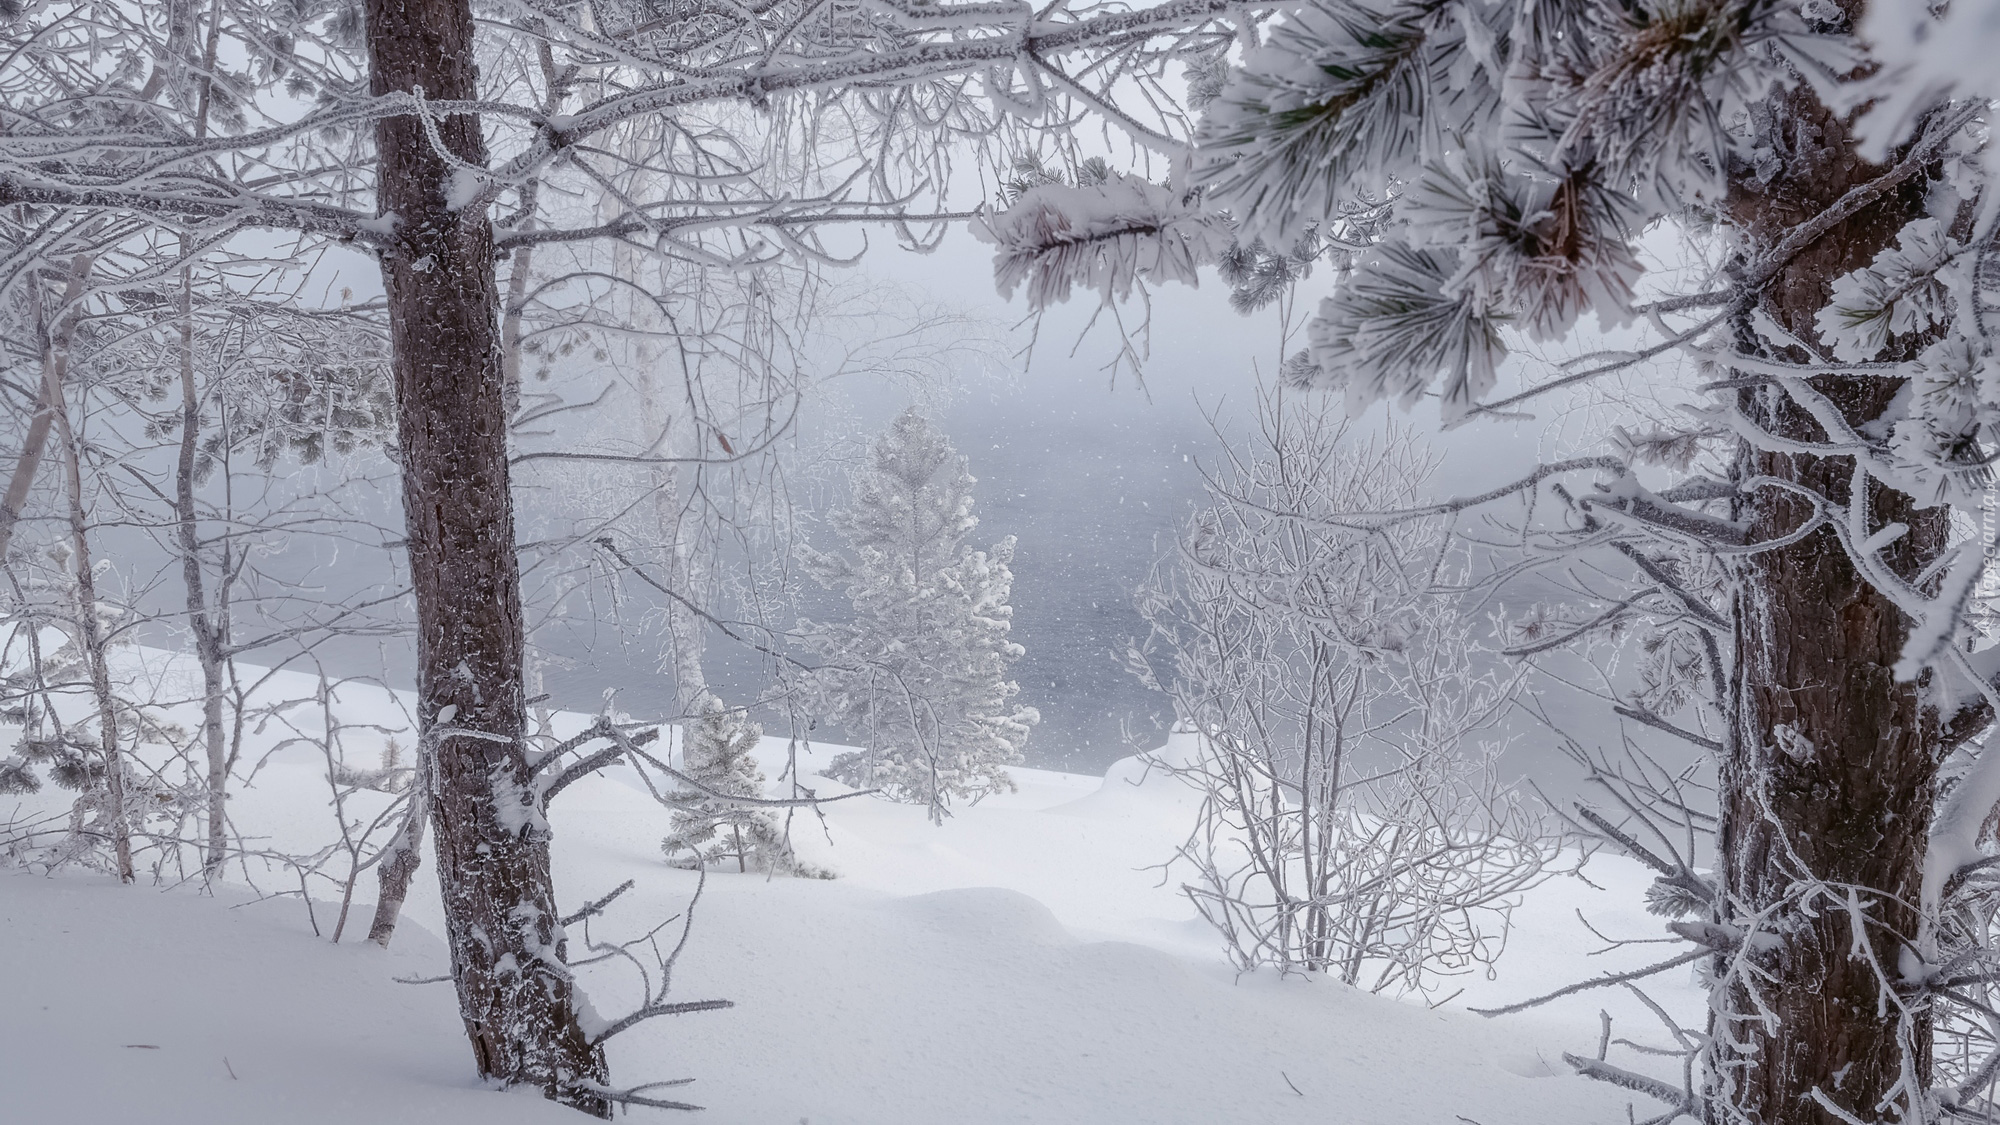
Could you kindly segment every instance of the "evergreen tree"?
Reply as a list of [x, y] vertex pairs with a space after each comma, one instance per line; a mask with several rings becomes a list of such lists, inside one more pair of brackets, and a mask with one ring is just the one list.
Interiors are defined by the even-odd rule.
[[803, 553], [806, 567], [821, 583], [846, 593], [854, 610], [852, 622], [835, 625], [804, 624], [803, 631], [825, 662], [815, 677], [828, 717], [866, 740], [868, 748], [836, 758], [828, 774], [850, 784], [881, 789], [894, 799], [928, 805], [932, 819], [941, 824], [949, 802], [1015, 788], [1004, 767], [1017, 761], [1038, 712], [1011, 703], [1019, 688], [1006, 675], [1024, 649], [1009, 640], [1012, 536], [982, 553], [964, 544], [976, 524], [967, 465], [925, 415], [913, 407], [901, 414], [873, 447], [871, 467], [854, 478], [851, 505], [831, 518], [846, 544], [847, 554]]
[[[667, 794], [676, 805], [669, 834], [661, 843], [670, 863], [684, 868], [733, 866], [738, 870], [831, 877], [798, 862], [773, 810], [723, 801], [691, 787]], [[743, 709], [729, 708], [713, 693], [704, 693], [698, 703], [699, 715], [684, 731], [683, 769], [691, 777], [712, 792], [745, 797], [763, 797], [765, 779], [753, 755], [763, 730]]]

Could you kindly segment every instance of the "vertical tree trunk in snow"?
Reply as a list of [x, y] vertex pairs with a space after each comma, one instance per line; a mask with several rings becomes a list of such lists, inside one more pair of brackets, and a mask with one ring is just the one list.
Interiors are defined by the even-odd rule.
[[[493, 233], [483, 207], [453, 208], [471, 184], [465, 168], [485, 165], [480, 120], [464, 114], [433, 119], [448, 158], [433, 147], [423, 121], [412, 115], [386, 117], [377, 124], [378, 210], [394, 217], [398, 246], [382, 256], [393, 344], [410, 571], [417, 606], [419, 717], [431, 756], [429, 805], [458, 997], [479, 1070], [497, 1081], [538, 1085], [552, 1098], [605, 1117], [610, 1105], [587, 1088], [606, 1079], [605, 1058], [578, 1023], [550, 874], [547, 830], [526, 758], [522, 616], [507, 457], [505, 399]], [[469, 0], [367, 0], [366, 12], [373, 94], [414, 91], [435, 102], [478, 96]]]
[[[1911, 623], [1858, 573], [1829, 527], [1795, 544], [1754, 556], [1744, 568], [1745, 592], [1738, 607], [1739, 715], [1735, 746], [1722, 771], [1721, 879], [1737, 918], [1779, 905], [1810, 879], [1857, 891], [1871, 918], [1867, 931], [1875, 960], [1895, 978], [1903, 942], [1917, 939], [1919, 886], [1936, 781], [1938, 722], [1917, 684], [1896, 684], [1891, 673]], [[1833, 1125], [1842, 1119], [1819, 1104], [1821, 1095], [1863, 1121], [1891, 1113], [1885, 1100], [1906, 1076], [1928, 1084], [1928, 1019], [1920, 1012], [1908, 1027], [1866, 958], [1854, 956], [1854, 921], [1822, 898], [1811, 913], [1783, 906], [1763, 929], [1782, 940], [1755, 960], [1772, 978], [1757, 982], [1758, 1001], [1738, 983], [1725, 999], [1734, 1021], [1716, 1023], [1715, 1091], [1742, 1114], [1718, 1120]], [[1785, 170], [1768, 185], [1739, 174], [1730, 205], [1750, 238], [1744, 255], [1751, 259], [1881, 169], [1859, 160], [1846, 125], [1803, 89], [1772, 97], [1773, 124]], [[1924, 206], [1921, 175], [1848, 219], [1793, 260], [1767, 290], [1763, 309], [1799, 340], [1817, 339], [1814, 321], [1838, 276], [1870, 262]], [[1873, 530], [1900, 521], [1911, 531], [1884, 555], [1902, 577], [1912, 577], [1943, 550], [1949, 530], [1942, 507], [1919, 513], [1907, 498], [1863, 477]], [[1851, 505], [1854, 461], [1744, 449], [1741, 474], [1795, 481], [1837, 503]], [[1776, 387], [1741, 391], [1740, 408], [1774, 434], [1821, 443], [1829, 437]], [[1820, 376], [1810, 381], [1856, 425], [1880, 416], [1898, 388], [1885, 380]], [[1766, 486], [1745, 507], [1754, 540], [1775, 540], [1811, 516], [1811, 504], [1795, 493]], [[1738, 346], [1760, 348], [1746, 319]], [[1808, 363], [1813, 358], [1793, 348], [1783, 358]], [[1761, 1001], [1776, 1020], [1754, 1019]]]
[[205, 876], [212, 878], [221, 868], [226, 854], [226, 801], [229, 759], [224, 727], [225, 681], [222, 628], [209, 612], [205, 577], [199, 553], [199, 528], [195, 494], [198, 446], [201, 424], [200, 400], [194, 370], [190, 277], [183, 271], [180, 301], [179, 358], [182, 395], [182, 432], [177, 464], [175, 504], [181, 553], [187, 615], [203, 680], [203, 737], [206, 756], [206, 839], [203, 868]]
[[419, 746], [408, 797], [409, 805], [402, 823], [385, 849], [378, 871], [379, 895], [367, 940], [386, 948], [390, 945], [412, 879], [421, 862], [421, 850], [428, 820], [428, 795], [431, 789], [431, 755], [427, 747]]
[[[698, 605], [703, 596], [700, 565], [694, 541], [700, 535], [700, 518], [684, 506], [683, 474], [699, 471], [690, 465], [652, 465], [650, 495], [656, 531], [662, 547], [662, 580], [667, 587]], [[669, 598], [663, 608], [667, 648], [662, 668], [672, 677], [677, 710], [690, 725], [702, 711], [702, 702], [708, 692], [703, 663], [705, 622], [688, 606]], [[679, 415], [664, 399], [659, 366], [642, 360], [640, 415], [643, 442], [656, 442], [662, 454], [700, 456], [699, 430], [693, 426], [694, 403], [684, 403]]]
[[[64, 456], [68, 520], [73, 556], [78, 638], [87, 663], [100, 724], [100, 738], [116, 872], [122, 883], [132, 883], [136, 878], [130, 840], [130, 824], [124, 783], [126, 779], [116, 722], [116, 705], [111, 686], [105, 638], [97, 613], [94, 562], [88, 535], [88, 517], [83, 497], [79, 447], [60, 377], [67, 365], [66, 354], [57, 363], [45, 363], [42, 402], [52, 414]], [[45, 326], [42, 330], [45, 353], [52, 347]]]
[[[180, 277], [178, 353], [182, 394], [182, 434], [177, 465], [175, 506], [181, 549], [188, 619], [203, 680], [203, 734], [207, 765], [205, 876], [212, 879], [222, 868], [227, 842], [226, 798], [231, 761], [224, 726], [228, 586], [227, 550], [219, 577], [223, 595], [217, 613], [210, 613], [204, 572], [199, 554], [199, 525], [195, 494], [196, 461], [201, 424], [201, 407], [194, 367], [193, 303], [191, 267], [183, 266]], [[198, 141], [207, 136], [212, 97], [212, 77], [220, 39], [221, 17], [218, 6], [212, 6], [200, 75], [196, 82], [195, 134]], [[184, 241], [184, 254], [194, 248]]]
[[[662, 466], [655, 470], [654, 499], [658, 530], [664, 541], [666, 565], [664, 579], [669, 587], [697, 604], [703, 593], [699, 560], [690, 541], [699, 534], [697, 517], [691, 517], [680, 509], [680, 466]], [[690, 607], [669, 599], [664, 607], [668, 649], [666, 664], [672, 677], [678, 711], [689, 722], [701, 712], [702, 702], [709, 692], [703, 663], [705, 623]]]

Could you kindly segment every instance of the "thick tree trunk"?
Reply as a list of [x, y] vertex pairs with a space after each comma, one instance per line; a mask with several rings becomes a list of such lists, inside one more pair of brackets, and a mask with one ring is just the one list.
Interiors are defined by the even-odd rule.
[[[579, 1025], [550, 873], [549, 836], [526, 757], [522, 616], [507, 457], [505, 398], [492, 227], [483, 207], [453, 208], [469, 184], [464, 169], [486, 163], [480, 121], [473, 114], [442, 117], [434, 125], [450, 159], [433, 148], [422, 119], [402, 114], [378, 123], [378, 209], [394, 218], [398, 246], [382, 256], [394, 355], [410, 573], [417, 606], [419, 716], [431, 754], [429, 805], [457, 991], [480, 1073], [505, 1083], [537, 1085], [555, 1099], [604, 1117], [610, 1105], [590, 1089], [606, 1079], [605, 1058]], [[469, 0], [367, 0], [366, 15], [374, 94], [420, 90], [427, 101], [472, 99], [478, 96]]]
[[[1842, 1119], [1819, 1103], [1826, 1098], [1860, 1121], [1887, 1118], [1898, 1082], [1928, 1083], [1929, 1020], [1920, 1009], [1907, 1019], [1877, 973], [1898, 978], [1900, 953], [1919, 936], [1919, 889], [1940, 753], [1938, 721], [1918, 685], [1896, 683], [1891, 675], [1911, 623], [1858, 573], [1829, 527], [1794, 544], [1754, 556], [1745, 564], [1737, 616], [1738, 690], [1735, 744], [1722, 769], [1721, 879], [1735, 920], [1770, 911], [1760, 930], [1781, 940], [1754, 960], [1767, 979], [1730, 983], [1724, 1015], [1714, 1023], [1713, 1120], [1768, 1125], [1834, 1125]], [[1740, 176], [1731, 203], [1753, 257], [1881, 169], [1858, 159], [1847, 127], [1805, 90], [1774, 96], [1769, 128], [1786, 170], [1768, 185]], [[1920, 176], [1831, 231], [1787, 266], [1766, 291], [1762, 309], [1799, 340], [1815, 340], [1814, 320], [1838, 276], [1871, 261], [1923, 207]], [[1911, 530], [1884, 556], [1907, 579], [1940, 555], [1949, 530], [1943, 509], [1916, 512], [1909, 498], [1867, 481], [1871, 531], [1897, 521]], [[1795, 482], [1838, 504], [1851, 505], [1854, 461], [1743, 449], [1740, 473]], [[1827, 441], [1826, 433], [1773, 386], [1741, 392], [1740, 408], [1776, 435], [1811, 441]], [[1889, 381], [1821, 376], [1811, 381], [1856, 425], [1879, 417], [1898, 388]], [[1775, 539], [1798, 527], [1811, 515], [1811, 504], [1796, 493], [1766, 486], [1745, 507], [1755, 540]], [[1857, 922], [1831, 898], [1806, 893], [1816, 880], [1841, 899], [1852, 889], [1866, 909], [1870, 958], [1855, 955]], [[1760, 347], [1746, 321], [1738, 345]], [[1784, 358], [1807, 363], [1812, 357], [1790, 348]], [[1908, 1086], [1894, 1100], [1908, 1105]]]

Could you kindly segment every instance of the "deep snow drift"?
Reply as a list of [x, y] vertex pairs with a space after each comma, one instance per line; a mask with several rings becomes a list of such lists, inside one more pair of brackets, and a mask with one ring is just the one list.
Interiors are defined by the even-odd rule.
[[[614, 1080], [695, 1079], [670, 1094], [698, 1103], [716, 1125], [933, 1125], [940, 1122], [1445, 1123], [1564, 1125], [1623, 1120], [1627, 1094], [1568, 1075], [1559, 1053], [1595, 1048], [1600, 1005], [1619, 1013], [1618, 1035], [1659, 1041], [1631, 1001], [1607, 989], [1521, 1016], [1486, 1021], [1462, 1005], [1520, 998], [1595, 972], [1642, 963], [1646, 946], [1585, 958], [1599, 944], [1575, 920], [1576, 909], [1617, 936], [1654, 937], [1659, 923], [1638, 911], [1640, 873], [1616, 861], [1595, 860], [1587, 872], [1604, 890], [1561, 877], [1531, 895], [1496, 980], [1467, 979], [1465, 994], [1440, 1009], [1361, 993], [1327, 980], [1234, 973], [1160, 864], [1183, 834], [1188, 794], [1127, 760], [1101, 779], [1019, 769], [1020, 788], [931, 827], [921, 810], [862, 796], [793, 822], [803, 856], [840, 874], [833, 882], [710, 872], [674, 982], [676, 999], [731, 998], [734, 1009], [654, 1021], [613, 1041]], [[531, 1122], [580, 1120], [527, 1094], [497, 1094], [475, 1083], [449, 984], [399, 984], [446, 970], [428, 860], [392, 951], [362, 943], [367, 901], [338, 947], [312, 933], [330, 931], [332, 911], [231, 886], [214, 895], [120, 886], [97, 876], [0, 871], [0, 1074], [8, 1122]], [[699, 876], [665, 866], [657, 848], [668, 815], [622, 767], [572, 786], [553, 807], [558, 891], [569, 908], [632, 878], [639, 884], [590, 925], [591, 939], [629, 938], [684, 910]], [[240, 829], [279, 848], [322, 843], [329, 831], [324, 763], [286, 751], [235, 802]], [[610, 965], [585, 971], [598, 1012], [615, 1016], [639, 995], [631, 969]], [[1682, 1012], [1699, 1002], [1687, 979], [1676, 976], [1655, 991]], [[780, 769], [786, 745], [765, 740], [767, 777]], [[805, 773], [838, 748], [815, 747]], [[369, 705], [389, 727], [386, 698]]]

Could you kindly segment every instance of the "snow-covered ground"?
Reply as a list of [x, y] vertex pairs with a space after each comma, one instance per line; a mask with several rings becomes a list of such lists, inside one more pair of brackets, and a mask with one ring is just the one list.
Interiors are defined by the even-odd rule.
[[[1595, 1050], [1600, 1006], [1617, 1014], [1617, 1035], [1658, 1042], [1635, 1002], [1609, 989], [1498, 1021], [1469, 1014], [1464, 1004], [1519, 999], [1591, 973], [1642, 963], [1657, 945], [1586, 956], [1599, 945], [1575, 915], [1618, 937], [1658, 937], [1660, 924], [1637, 910], [1643, 873], [1620, 861], [1593, 860], [1585, 881], [1560, 877], [1529, 896], [1496, 979], [1467, 979], [1465, 994], [1436, 1010], [1315, 979], [1234, 973], [1160, 864], [1185, 832], [1188, 796], [1173, 782], [1123, 761], [1104, 779], [1019, 769], [1020, 792], [964, 809], [940, 829], [917, 809], [863, 797], [826, 806], [824, 826], [804, 815], [793, 826], [803, 854], [840, 875], [830, 882], [710, 872], [674, 982], [677, 999], [731, 998], [734, 1009], [654, 1021], [613, 1041], [613, 1074], [620, 1083], [694, 1077], [673, 1095], [704, 1105], [715, 1125], [1175, 1122], [1578, 1124], [1624, 1120], [1626, 1094], [1568, 1075], [1559, 1052]], [[120, 887], [102, 877], [0, 870], [0, 1079], [6, 1122], [534, 1122], [581, 1120], [526, 1094], [497, 1094], [475, 1083], [449, 985], [396, 983], [444, 972], [441, 920], [427, 862], [392, 951], [361, 942], [366, 902], [338, 947], [324, 940], [333, 912], [232, 887], [217, 893]], [[557, 890], [571, 907], [633, 878], [638, 886], [590, 924], [592, 938], [630, 937], [685, 909], [698, 877], [661, 862], [666, 814], [622, 768], [590, 777], [557, 797]], [[235, 816], [245, 834], [284, 849], [325, 842], [330, 826], [323, 764], [299, 750], [279, 753], [237, 800]], [[637, 999], [636, 975], [607, 966], [585, 974], [597, 1010], [616, 1014]], [[343, 701], [396, 728], [386, 693], [350, 686]], [[1653, 990], [1684, 1013], [1700, 1001], [1685, 976]], [[776, 774], [785, 744], [766, 740], [766, 774]], [[834, 751], [816, 746], [805, 773]]]

